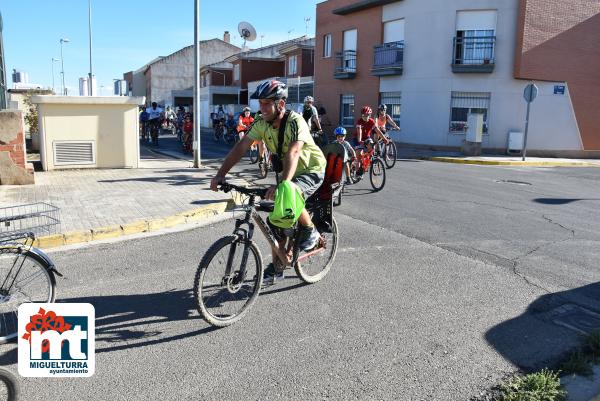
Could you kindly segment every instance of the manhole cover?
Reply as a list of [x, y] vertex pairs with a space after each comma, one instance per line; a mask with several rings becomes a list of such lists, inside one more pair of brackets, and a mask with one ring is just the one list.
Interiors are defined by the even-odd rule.
[[532, 185], [531, 183], [522, 181], [510, 180], [495, 180], [496, 183], [502, 183], [509, 184], [522, 185], [526, 186], [527, 185]]
[[589, 334], [600, 329], [600, 314], [573, 304], [565, 304], [546, 313], [545, 318], [555, 324], [574, 330], [583, 334]]

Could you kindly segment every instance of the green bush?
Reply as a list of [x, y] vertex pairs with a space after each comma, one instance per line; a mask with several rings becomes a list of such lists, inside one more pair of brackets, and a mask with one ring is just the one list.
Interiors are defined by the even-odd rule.
[[561, 401], [566, 399], [566, 392], [560, 386], [560, 381], [558, 373], [544, 368], [542, 371], [522, 376], [514, 377], [501, 387], [501, 401]]
[[560, 364], [561, 371], [565, 374], [576, 374], [585, 376], [589, 376], [593, 373], [591, 367], [589, 363], [590, 359], [581, 349], [577, 349], [569, 354], [567, 358]]

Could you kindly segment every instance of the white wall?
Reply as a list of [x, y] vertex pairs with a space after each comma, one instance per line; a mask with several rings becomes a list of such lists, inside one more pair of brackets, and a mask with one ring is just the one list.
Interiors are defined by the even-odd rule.
[[[430, 0], [426, 1], [402, 1], [383, 6], [383, 22], [404, 18], [405, 40], [404, 71], [402, 76], [381, 77], [380, 92], [402, 91], [402, 109], [400, 142], [444, 146], [460, 146], [465, 138], [465, 134], [449, 134], [451, 91], [474, 92], [490, 92], [489, 133], [483, 137], [483, 146], [490, 148], [506, 148], [509, 130], [524, 130], [526, 104], [523, 98], [523, 89], [529, 82], [513, 79], [514, 56], [518, 11], [518, 0]], [[556, 82], [536, 82], [540, 89], [539, 96], [532, 106], [528, 144], [528, 149], [549, 150], [581, 150], [582, 146], [568, 90], [564, 95], [553, 95], [553, 89]], [[492, 73], [453, 73], [451, 68], [453, 45], [457, 21], [457, 10], [497, 10], [495, 69]]]

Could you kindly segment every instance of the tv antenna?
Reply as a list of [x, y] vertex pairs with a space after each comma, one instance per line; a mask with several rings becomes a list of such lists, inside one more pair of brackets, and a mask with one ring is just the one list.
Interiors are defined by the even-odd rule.
[[238, 31], [240, 35], [244, 40], [243, 47], [244, 49], [246, 46], [246, 41], [253, 41], [255, 40], [257, 36], [255, 28], [249, 23], [243, 21], [238, 24]]
[[310, 17], [305, 17], [304, 19], [306, 26], [306, 35], [308, 35], [309, 25], [309, 23], [311, 19]]

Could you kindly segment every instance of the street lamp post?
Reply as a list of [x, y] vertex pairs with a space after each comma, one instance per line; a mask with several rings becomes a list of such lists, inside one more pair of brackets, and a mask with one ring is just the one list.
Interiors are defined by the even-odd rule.
[[54, 68], [54, 64], [56, 61], [60, 61], [60, 60], [56, 58], [53, 58], [51, 59], [52, 63], [52, 90], [54, 94], [55, 92], [55, 83]]
[[199, 34], [200, 22], [200, 0], [195, 0], [194, 3], [194, 105], [194, 144], [193, 148], [194, 152], [194, 162], [193, 164], [195, 168], [199, 167], [201, 158], [200, 135], [200, 82], [199, 78], [200, 64]]
[[88, 1], [89, 15], [89, 65], [90, 63], [89, 78], [88, 82], [89, 90], [89, 96], [93, 96], [92, 89], [93, 91], [92, 79], [93, 75], [92, 70], [92, 35], [91, 20], [92, 16], [91, 9], [91, 0]]
[[62, 38], [60, 39], [61, 57], [61, 69], [62, 81], [62, 85], [63, 91], [62, 89], [62, 94], [66, 96], [67, 95], [66, 90], [65, 82], [64, 67], [63, 46], [63, 43], [68, 43], [71, 41], [70, 40], [66, 38]]

